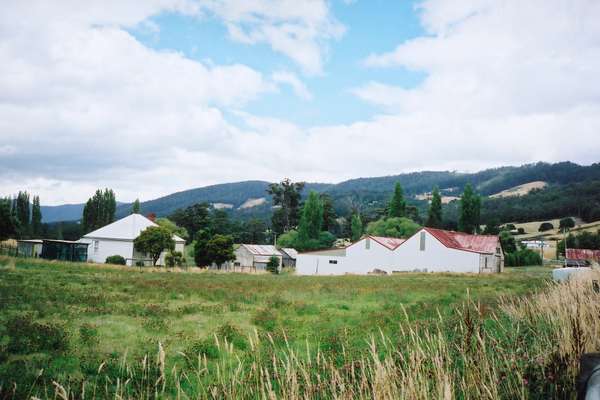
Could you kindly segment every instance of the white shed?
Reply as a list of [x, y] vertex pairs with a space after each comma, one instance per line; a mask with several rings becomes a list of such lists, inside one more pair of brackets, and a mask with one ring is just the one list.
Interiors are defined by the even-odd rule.
[[[142, 231], [151, 226], [158, 226], [157, 224], [140, 214], [132, 214], [128, 216], [87, 234], [80, 239], [80, 242], [89, 243], [88, 252], [88, 261], [99, 263], [104, 263], [107, 257], [114, 255], [119, 255], [125, 258], [128, 265], [134, 265], [135, 261], [151, 259], [150, 255], [138, 253], [134, 247], [134, 240], [139, 236]], [[185, 240], [176, 235], [172, 235], [175, 242], [175, 250], [183, 253], [185, 246]], [[160, 265], [164, 265], [164, 257], [165, 253], [163, 253], [156, 264]]]
[[458, 232], [429, 228], [423, 228], [408, 239], [394, 251], [394, 265], [391, 272], [407, 272], [411, 271], [432, 272], [458, 272], [479, 273], [502, 272], [504, 267], [504, 257], [498, 236], [488, 235], [474, 235]]
[[379, 270], [388, 272], [392, 270], [394, 260], [393, 251], [403, 243], [405, 239], [373, 236], [366, 236], [358, 241], [344, 248], [324, 250], [320, 251], [301, 253], [298, 256], [296, 264], [296, 273], [302, 275], [333, 275], [356, 274], [366, 274]]
[[282, 261], [283, 255], [275, 246], [271, 245], [240, 244], [234, 252], [236, 259], [231, 263], [226, 264], [223, 269], [235, 271], [262, 271], [266, 270], [266, 266], [272, 256], [278, 258], [280, 269], [282, 266]]

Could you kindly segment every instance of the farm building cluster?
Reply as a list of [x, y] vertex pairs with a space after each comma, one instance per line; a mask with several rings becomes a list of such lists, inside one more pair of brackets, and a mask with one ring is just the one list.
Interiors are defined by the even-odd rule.
[[330, 275], [384, 273], [388, 274], [403, 272], [451, 272], [474, 273], [498, 273], [504, 270], [504, 256], [498, 236], [486, 235], [475, 235], [430, 228], [423, 228], [407, 239], [367, 236], [344, 248], [302, 253], [298, 255], [296, 272], [301, 275]]
[[[298, 275], [330, 275], [414, 272], [500, 273], [504, 268], [504, 256], [498, 236], [488, 235], [475, 235], [430, 228], [423, 228], [407, 239], [373, 236], [366, 236], [345, 247], [311, 252], [299, 253], [293, 248], [278, 248], [272, 245], [239, 244], [234, 250], [235, 260], [226, 263], [218, 269], [239, 272], [256, 272], [265, 271], [269, 262], [274, 258], [278, 261], [279, 269], [294, 267]], [[72, 261], [84, 261], [104, 263], [109, 256], [121, 255], [129, 266], [151, 263], [150, 255], [137, 252], [133, 242], [146, 228], [157, 225], [147, 217], [135, 213], [85, 235], [78, 241], [50, 240], [18, 240], [18, 253], [25, 256]], [[184, 253], [185, 240], [174, 234], [175, 250]], [[165, 252], [156, 263], [164, 266]], [[218, 268], [214, 265], [208, 268]]]

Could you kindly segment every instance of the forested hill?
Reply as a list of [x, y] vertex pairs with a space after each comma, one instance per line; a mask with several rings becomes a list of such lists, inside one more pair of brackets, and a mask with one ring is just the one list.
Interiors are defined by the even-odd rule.
[[[600, 163], [584, 166], [569, 162], [562, 162], [553, 164], [543, 163], [530, 164], [517, 167], [502, 167], [489, 169], [474, 173], [461, 173], [450, 171], [427, 171], [408, 173], [390, 176], [353, 179], [336, 184], [308, 183], [305, 191], [314, 190], [330, 194], [341, 214], [355, 206], [380, 207], [389, 198], [395, 182], [400, 182], [408, 198], [431, 190], [434, 186], [438, 186], [445, 195], [459, 195], [468, 181], [483, 195], [491, 195], [516, 186], [535, 181], [542, 181], [547, 183], [554, 196], [561, 196], [561, 188], [578, 183], [580, 190], [588, 186], [595, 189], [598, 185], [591, 185], [595, 181], [600, 182]], [[254, 216], [264, 217], [270, 213], [270, 199], [266, 192], [269, 183], [265, 181], [246, 181], [215, 185], [178, 192], [153, 200], [142, 202], [141, 206], [144, 213], [152, 212], [160, 216], [168, 215], [177, 209], [201, 202], [207, 202], [231, 211], [233, 217], [246, 218]], [[48, 207], [41, 206], [44, 222], [80, 219], [83, 204]], [[125, 216], [131, 208], [131, 204], [120, 204], [117, 209], [117, 217]], [[516, 200], [495, 199], [496, 206], [501, 206], [505, 203], [515, 205]], [[524, 196], [518, 203], [525, 209], [529, 206], [521, 204], [530, 196]], [[571, 188], [569, 195], [574, 194]]]

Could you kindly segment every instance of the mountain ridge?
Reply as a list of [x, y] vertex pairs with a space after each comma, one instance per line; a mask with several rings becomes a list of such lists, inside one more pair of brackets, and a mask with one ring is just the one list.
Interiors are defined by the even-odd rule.
[[[545, 181], [551, 186], [571, 184], [588, 180], [600, 180], [600, 162], [585, 166], [568, 161], [554, 163], [541, 162], [516, 166], [503, 166], [470, 173], [451, 171], [418, 171], [387, 176], [354, 178], [337, 183], [306, 183], [304, 194], [312, 190], [329, 194], [342, 213], [360, 203], [375, 206], [383, 204], [389, 196], [396, 182], [400, 182], [407, 197], [414, 199], [416, 195], [429, 192], [434, 186], [438, 186], [445, 195], [459, 195], [467, 183], [473, 184], [482, 195], [488, 196], [516, 186], [534, 181]], [[232, 204], [232, 213], [242, 219], [271, 212], [271, 198], [265, 193], [270, 183], [262, 180], [249, 180], [207, 186], [180, 191], [140, 203], [143, 213], [154, 213], [158, 216], [165, 216], [180, 208], [200, 202]], [[41, 206], [44, 222], [71, 221], [80, 219], [84, 204], [68, 204], [55, 206]], [[249, 199], [266, 197], [266, 202], [254, 207], [237, 209]], [[118, 203], [116, 217], [122, 217], [128, 214], [132, 203]]]

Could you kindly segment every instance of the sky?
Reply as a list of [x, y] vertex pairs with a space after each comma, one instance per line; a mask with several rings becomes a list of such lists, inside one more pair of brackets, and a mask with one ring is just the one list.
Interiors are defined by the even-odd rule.
[[178, 191], [214, 184], [254, 179], [276, 181], [286, 178], [316, 182], [338, 182], [350, 178], [387, 175], [420, 170], [475, 171], [495, 166], [570, 160], [584, 165], [600, 161], [600, 2], [596, 0], [330, 0], [118, 0], [6, 1], [0, 14], [0, 196], [12, 195], [21, 189], [40, 196], [42, 205], [84, 202], [98, 188], [114, 188], [118, 201], [148, 200]]

